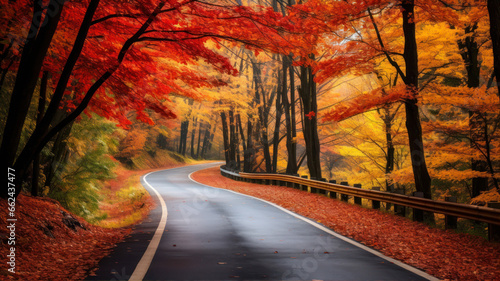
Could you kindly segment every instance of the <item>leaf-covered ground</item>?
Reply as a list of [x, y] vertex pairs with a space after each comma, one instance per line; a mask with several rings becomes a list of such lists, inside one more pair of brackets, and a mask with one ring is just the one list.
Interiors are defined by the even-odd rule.
[[267, 200], [297, 213], [315, 220], [341, 234], [354, 239], [381, 252], [386, 255], [423, 270], [432, 275], [442, 279], [459, 280], [500, 280], [500, 244], [488, 242], [484, 239], [467, 234], [463, 234], [432, 228], [424, 224], [375, 210], [368, 209], [287, 187], [260, 185], [243, 182], [237, 182], [221, 176], [218, 167], [195, 172], [192, 176], [194, 180], [211, 186], [228, 189]]
[[[63, 215], [61, 211], [68, 213], [56, 200], [35, 198], [20, 194], [16, 201], [16, 209], [15, 214], [17, 219], [15, 231], [16, 242], [15, 249], [16, 274], [8, 273], [8, 266], [6, 262], [0, 263], [0, 280], [82, 280], [113, 247], [118, 241], [122, 240], [130, 230], [124, 229], [106, 229], [88, 224], [83, 219], [73, 215], [85, 228], [76, 227], [76, 231], [72, 230], [63, 223]], [[6, 228], [2, 228], [0, 232], [2, 243], [0, 249], [1, 260], [5, 261], [7, 256], [10, 252], [10, 247], [7, 243], [8, 233]], [[0, 203], [0, 216], [2, 226], [7, 225], [7, 201], [2, 199]]]

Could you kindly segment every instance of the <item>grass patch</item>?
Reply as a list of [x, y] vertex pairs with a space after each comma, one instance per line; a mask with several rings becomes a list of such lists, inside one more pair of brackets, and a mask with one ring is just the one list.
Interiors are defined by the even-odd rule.
[[131, 160], [132, 163], [131, 168], [135, 170], [143, 170], [148, 169], [167, 168], [180, 165], [187, 164], [195, 163], [196, 161], [192, 159], [186, 157], [170, 151], [164, 150], [157, 150], [153, 157], [150, 153], [144, 152], [133, 158]]
[[140, 177], [145, 171], [131, 171], [121, 167], [114, 171], [117, 175], [116, 179], [108, 181], [105, 188], [100, 191], [102, 200], [100, 202], [100, 210], [102, 214], [106, 214], [105, 218], [97, 222], [96, 225], [108, 228], [113, 228], [126, 227], [138, 223], [146, 217], [154, 206], [154, 203], [149, 194], [144, 188], [140, 182]]

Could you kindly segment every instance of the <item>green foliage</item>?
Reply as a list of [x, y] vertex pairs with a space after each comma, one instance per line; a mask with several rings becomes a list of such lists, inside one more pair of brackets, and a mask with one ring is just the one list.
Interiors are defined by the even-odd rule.
[[65, 207], [72, 212], [77, 214], [91, 221], [98, 220], [104, 218], [96, 215], [99, 201], [98, 190], [103, 187], [103, 182], [114, 177], [112, 169], [116, 164], [108, 155], [117, 148], [117, 143], [111, 136], [116, 127], [113, 124], [95, 116], [91, 118], [85, 117], [74, 123], [70, 136], [67, 141], [69, 152], [68, 160], [63, 166], [62, 170], [57, 174], [48, 192], [49, 196], [59, 201]]
[[13, 86], [13, 78], [10, 71], [8, 73], [5, 80], [3, 85], [0, 85], [0, 135], [2, 135], [5, 124], [7, 117], [10, 101], [11, 93]]

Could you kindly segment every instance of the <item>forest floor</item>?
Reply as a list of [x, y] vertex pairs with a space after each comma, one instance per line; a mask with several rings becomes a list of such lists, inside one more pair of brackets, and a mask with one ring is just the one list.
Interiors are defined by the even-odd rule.
[[[8, 258], [15, 263], [15, 275], [7, 270], [12, 266], [3, 261], [0, 265], [0, 280], [81, 280], [87, 275], [89, 270], [97, 266], [98, 261], [104, 257], [113, 247], [116, 243], [120, 241], [128, 234], [129, 230], [124, 228], [116, 229], [108, 229], [91, 225], [78, 216], [69, 215], [80, 223], [82, 227], [76, 226], [74, 230], [63, 223], [65, 216], [62, 212], [69, 214], [57, 201], [46, 198], [37, 198], [21, 194], [17, 198], [16, 202], [15, 219], [15, 245], [8, 245], [8, 239], [11, 233], [7, 233], [7, 228], [0, 230], [0, 234], [2, 242], [0, 249], [1, 260], [4, 261], [10, 255], [16, 258]], [[5, 220], [7, 216], [7, 200], [0, 200], [0, 215], [3, 225], [10, 225]]]
[[[107, 182], [105, 187], [99, 191], [102, 198], [100, 202], [100, 212], [107, 217], [93, 224], [87, 222], [82, 218], [71, 213], [55, 200], [44, 197], [34, 197], [21, 193], [17, 198], [15, 208], [15, 227], [12, 232], [15, 236], [15, 245], [9, 245], [9, 238], [12, 234], [8, 228], [0, 229], [0, 260], [5, 261], [12, 256], [15, 260], [15, 275], [7, 270], [12, 267], [5, 262], [0, 263], [0, 280], [82, 280], [97, 269], [98, 262], [105, 256], [121, 241], [130, 233], [131, 226], [143, 220], [154, 206], [154, 202], [140, 183], [141, 176], [156, 169], [128, 170], [120, 166], [115, 169], [116, 178]], [[10, 225], [7, 220], [9, 213], [7, 200], [0, 200], [0, 219], [1, 225]], [[174, 168], [187, 165], [189, 163], [171, 162], [160, 169]], [[81, 224], [73, 229], [62, 222], [71, 217], [74, 223]]]
[[219, 167], [197, 171], [191, 176], [194, 180], [207, 185], [231, 190], [263, 199], [269, 201], [320, 223], [342, 235], [349, 237], [388, 256], [420, 269], [438, 278], [446, 280], [500, 280], [500, 244], [489, 242], [483, 238], [450, 230], [444, 230], [431, 227], [423, 223], [415, 222], [408, 219], [379, 211], [362, 207], [331, 199], [324, 196], [281, 186], [262, 185], [243, 182], [236, 182], [220, 175]]

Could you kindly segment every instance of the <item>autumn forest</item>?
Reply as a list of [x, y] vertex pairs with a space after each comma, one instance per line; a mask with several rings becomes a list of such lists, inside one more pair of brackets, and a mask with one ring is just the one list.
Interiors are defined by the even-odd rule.
[[278, 173], [307, 175], [312, 179], [333, 179], [408, 195], [419, 192], [426, 198], [438, 200], [453, 197], [460, 203], [483, 205], [490, 201], [499, 201], [500, 145], [500, 0], [453, 0], [277, 1], [120, 0], [46, 1], [0, 0], [0, 121], [2, 170], [16, 169], [15, 192], [5, 188], [9, 181], [4, 177], [3, 197], [24, 193], [58, 200], [65, 208], [94, 222], [106, 217], [98, 208], [107, 185], [128, 171], [160, 168], [169, 164], [208, 160], [225, 160], [227, 168], [234, 171]]

